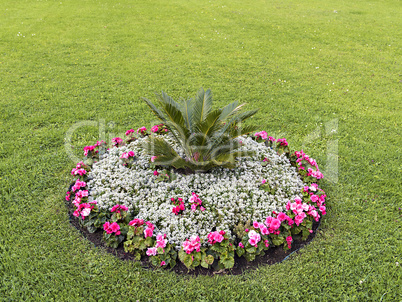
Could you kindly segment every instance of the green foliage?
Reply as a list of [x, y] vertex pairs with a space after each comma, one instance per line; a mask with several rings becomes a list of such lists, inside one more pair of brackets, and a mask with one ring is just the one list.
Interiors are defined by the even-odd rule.
[[250, 152], [238, 150], [242, 146], [235, 138], [255, 130], [256, 126], [242, 126], [243, 122], [255, 114], [257, 110], [241, 112], [242, 106], [236, 101], [220, 109], [212, 110], [212, 93], [210, 89], [206, 91], [201, 88], [194, 99], [182, 100], [181, 104], [176, 102], [163, 91], [161, 95], [157, 95], [159, 108], [147, 99], [143, 99], [154, 114], [167, 128], [175, 142], [185, 151], [185, 158], [180, 157], [165, 139], [158, 137], [150, 137], [144, 146], [151, 156], [157, 156], [155, 164], [172, 166], [177, 169], [184, 168], [193, 171], [207, 171], [217, 166], [231, 168], [235, 167], [235, 157], [250, 156]]
[[92, 233], [101, 228], [102, 228], [103, 224], [111, 218], [110, 212], [102, 211], [101, 212], [97, 206], [95, 206], [91, 211], [89, 215], [83, 219], [79, 218], [79, 221], [82, 226], [86, 227], [89, 232]]
[[140, 226], [132, 226], [128, 225], [127, 239], [124, 243], [124, 248], [125, 252], [129, 252], [134, 254], [136, 260], [140, 260], [143, 255], [145, 255], [146, 250], [150, 247], [153, 247], [155, 243], [155, 239], [152, 237], [144, 237], [144, 225]]
[[159, 268], [164, 268], [168, 267], [168, 266], [172, 268], [176, 265], [177, 253], [174, 249], [170, 244], [167, 244], [165, 248], [160, 248], [160, 247], [157, 249], [158, 253], [156, 256], [152, 256], [149, 258], [150, 262], [154, 267]]

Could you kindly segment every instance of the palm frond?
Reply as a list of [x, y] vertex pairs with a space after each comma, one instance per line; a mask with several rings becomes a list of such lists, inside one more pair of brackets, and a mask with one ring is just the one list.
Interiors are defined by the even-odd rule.
[[193, 103], [193, 98], [192, 100], [191, 98], [187, 100], [183, 100], [182, 103], [181, 110], [187, 129], [191, 132], [192, 127], [193, 111], [194, 104]]
[[151, 156], [157, 156], [154, 163], [157, 165], [168, 166], [173, 166], [178, 169], [186, 167], [186, 161], [179, 156], [175, 150], [171, 147], [169, 143], [162, 138], [158, 138], [150, 136], [147, 141], [143, 143], [143, 147], [147, 154]]
[[219, 119], [222, 121], [223, 121], [231, 117], [235, 114], [240, 111], [245, 104], [238, 105], [238, 101], [232, 102], [234, 103], [229, 104], [222, 109], [222, 111], [221, 115]]
[[210, 89], [209, 88], [206, 92], [202, 87], [198, 92], [196, 97], [195, 99], [193, 111], [193, 122], [195, 123], [199, 123], [203, 121], [207, 117], [210, 112], [212, 108], [212, 93]]
[[144, 98], [143, 99], [154, 114], [157, 118], [163, 122], [166, 122], [166, 119], [162, 111], [161, 111], [151, 102], [148, 99]]
[[161, 95], [156, 93], [156, 97], [157, 96], [159, 102], [162, 106], [166, 104], [169, 104], [179, 110], [180, 110], [180, 104], [176, 102], [168, 95], [164, 92], [162, 91]]
[[258, 128], [257, 126], [251, 125], [248, 125], [244, 126], [237, 128], [236, 127], [232, 128], [229, 135], [233, 138], [236, 138], [243, 135], [248, 134], [257, 130]]

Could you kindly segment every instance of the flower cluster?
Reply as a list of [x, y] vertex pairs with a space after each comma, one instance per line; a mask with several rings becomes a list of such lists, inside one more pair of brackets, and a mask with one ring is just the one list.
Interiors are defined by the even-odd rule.
[[175, 206], [176, 207], [173, 207], [172, 211], [175, 215], [182, 214], [182, 213], [185, 209], [185, 207], [184, 202], [182, 198], [177, 198], [177, 202], [175, 198], [171, 198], [171, 200]]
[[143, 219], [141, 219], [135, 218], [135, 219], [129, 222], [129, 224], [130, 226], [139, 227], [143, 225], [145, 223]]
[[258, 246], [258, 242], [262, 241], [261, 240], [261, 238], [260, 234], [259, 234], [255, 231], [254, 230], [250, 230], [248, 234], [249, 239], [248, 241], [252, 246], [256, 247]]
[[150, 237], [154, 236], [153, 235], [153, 232], [155, 228], [155, 226], [149, 221], [146, 222], [147, 228], [144, 230], [144, 234], [145, 238]]
[[79, 204], [78, 205], [76, 209], [73, 213], [74, 216], [79, 217], [81, 214], [81, 218], [84, 219], [88, 216], [90, 215], [92, 209], [94, 209], [94, 204], [95, 206], [97, 202], [95, 201], [90, 201], [92, 202]]
[[143, 127], [138, 128], [136, 132], [138, 134], [144, 136], [147, 134], [147, 130], [146, 127], [143, 126]]
[[112, 207], [110, 211], [112, 212], [116, 212], [116, 213], [120, 214], [121, 209], [123, 211], [128, 211], [128, 207], [124, 205], [122, 205], [116, 204], [116, 205]]
[[83, 198], [87, 198], [88, 196], [88, 190], [80, 190], [75, 193], [75, 197], [72, 203], [74, 204], [74, 206], [78, 207], [81, 202]]
[[265, 131], [261, 131], [254, 134], [255, 138], [256, 136], [257, 141], [260, 140], [266, 140], [268, 136], [268, 135]]
[[157, 125], [153, 125], [155, 126], [151, 127], [151, 132], [157, 134], [162, 134], [168, 132], [168, 131], [167, 127], [163, 124], [159, 124]]
[[87, 172], [88, 167], [81, 161], [82, 162], [77, 163], [76, 167], [72, 169], [71, 174], [71, 175], [75, 176], [78, 175], [82, 176], [86, 174]]
[[288, 143], [285, 138], [281, 138], [283, 139], [277, 139], [276, 142], [280, 143], [281, 146], [288, 146]]
[[134, 157], [135, 155], [133, 151], [128, 151], [130, 152], [123, 152], [120, 158], [123, 159], [129, 159], [130, 157]]
[[182, 243], [183, 250], [188, 254], [191, 254], [194, 250], [197, 252], [199, 252], [201, 247], [200, 240], [201, 239], [197, 236], [193, 235], [188, 239], [186, 239], [186, 241]]
[[83, 148], [84, 154], [84, 156], [89, 156], [87, 157], [93, 156], [100, 151], [96, 150], [94, 150], [98, 147], [106, 144], [102, 139], [101, 141], [97, 141], [94, 145], [89, 145]]
[[298, 167], [299, 170], [302, 170], [307, 172], [306, 176], [310, 176], [318, 180], [322, 178], [323, 178], [323, 174], [320, 171], [317, 162], [304, 153], [302, 149], [301, 151], [296, 151], [295, 154], [297, 158], [296, 163]]
[[205, 211], [205, 209], [202, 205], [201, 207], [202, 202], [198, 195], [197, 195], [193, 192], [192, 191], [192, 195], [189, 199], [190, 204], [191, 202], [191, 210], [194, 211], [196, 210], [199, 205], [201, 211]]
[[81, 188], [86, 187], [86, 182], [82, 181], [79, 180], [81, 179], [77, 179], [74, 185], [72, 186], [71, 191], [72, 192], [74, 192], [80, 189]]
[[115, 235], [120, 235], [121, 233], [120, 229], [120, 225], [119, 224], [115, 222], [111, 223], [109, 222], [105, 222], [104, 226], [103, 224], [104, 231], [108, 234], [109, 234], [115, 233]]
[[223, 241], [224, 239], [224, 235], [227, 233], [224, 231], [216, 231], [208, 234], [207, 239], [208, 237], [208, 243], [212, 245], [216, 244], [214, 243], [219, 243]]
[[116, 138], [112, 138], [112, 145], [116, 147], [118, 147], [122, 145], [123, 145], [124, 142], [122, 141], [124, 140], [119, 137], [114, 137]]

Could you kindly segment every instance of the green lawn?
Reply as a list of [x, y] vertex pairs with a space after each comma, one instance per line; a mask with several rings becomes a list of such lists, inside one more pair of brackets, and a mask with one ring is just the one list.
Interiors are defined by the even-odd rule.
[[[1, 0], [0, 5], [0, 261], [0, 301], [38, 300], [43, 301], [149, 301], [344, 301], [402, 301], [402, 248], [401, 139], [402, 102], [401, 49], [401, 1], [306, 1], [199, 1], [189, 0], [155, 1], [92, 1], [88, 0], [28, 1]], [[128, 129], [151, 125], [153, 119], [141, 97], [154, 100], [153, 93], [163, 90], [176, 98], [193, 96], [201, 86], [212, 89], [218, 107], [236, 99], [249, 103], [248, 109], [262, 108], [250, 122], [276, 137], [286, 137], [294, 151], [303, 148], [329, 175], [322, 185], [328, 196], [328, 209], [315, 240], [298, 254], [279, 264], [261, 267], [238, 276], [181, 276], [167, 271], [149, 272], [135, 263], [121, 261], [87, 242], [70, 224], [63, 198], [71, 177], [69, 173], [74, 164], [65, 148], [66, 134], [76, 123], [82, 122], [70, 139], [75, 155], [81, 155], [83, 146], [121, 134]]]

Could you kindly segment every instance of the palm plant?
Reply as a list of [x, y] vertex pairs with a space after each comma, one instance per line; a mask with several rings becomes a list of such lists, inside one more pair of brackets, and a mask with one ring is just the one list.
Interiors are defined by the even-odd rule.
[[202, 87], [195, 97], [178, 103], [165, 93], [157, 94], [158, 107], [147, 99], [144, 100], [156, 117], [167, 126], [172, 139], [184, 150], [184, 157], [180, 156], [172, 147], [169, 142], [161, 137], [150, 136], [144, 146], [149, 155], [157, 156], [155, 161], [156, 165], [172, 166], [177, 169], [183, 168], [195, 172], [204, 172], [218, 166], [228, 168], [234, 168], [236, 157], [252, 155], [250, 151], [240, 150], [241, 143], [236, 139], [240, 136], [255, 131], [255, 126], [241, 126], [244, 121], [255, 114], [259, 110], [240, 112], [244, 104], [239, 105], [236, 101], [220, 109], [212, 109], [212, 94], [209, 88], [206, 92]]

